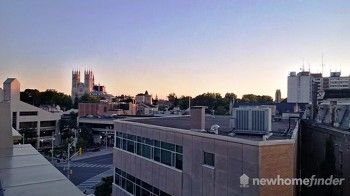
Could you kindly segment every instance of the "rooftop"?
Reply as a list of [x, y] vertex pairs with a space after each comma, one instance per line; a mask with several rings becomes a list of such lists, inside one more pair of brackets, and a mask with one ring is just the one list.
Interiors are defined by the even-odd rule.
[[81, 195], [85, 195], [76, 187], [60, 172], [53, 166], [37, 151], [30, 145], [16, 145], [11, 148], [0, 149], [0, 195], [9, 196], [27, 195], [46, 196], [48, 195], [53, 196], [71, 195], [69, 196]]
[[[161, 117], [145, 118], [129, 119], [125, 119], [125, 121], [134, 122], [145, 124], [165, 127], [181, 129], [186, 130], [191, 130], [190, 116], [177, 116], [175, 117]], [[205, 124], [205, 130], [210, 130], [212, 125], [220, 125], [219, 131], [219, 135], [224, 135], [224, 136], [240, 138], [252, 140], [257, 141], [263, 140], [262, 136], [242, 134], [236, 134], [233, 136], [228, 134], [233, 133], [233, 128], [230, 127], [230, 122], [231, 116], [220, 116], [218, 115], [214, 116], [210, 115], [206, 115]], [[272, 135], [268, 140], [290, 139], [292, 135], [294, 129], [297, 123], [293, 120], [290, 121], [290, 125], [288, 120], [282, 120], [277, 122], [272, 122]]]

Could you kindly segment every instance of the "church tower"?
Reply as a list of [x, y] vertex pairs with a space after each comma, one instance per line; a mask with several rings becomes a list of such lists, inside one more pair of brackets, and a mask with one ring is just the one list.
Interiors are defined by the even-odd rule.
[[72, 87], [71, 96], [73, 100], [74, 100], [77, 95], [79, 85], [80, 81], [80, 71], [76, 70], [73, 70], [72, 73]]
[[84, 80], [85, 92], [86, 94], [90, 94], [92, 92], [94, 84], [94, 76], [92, 71], [91, 70], [87, 70], [85, 71], [84, 72]]

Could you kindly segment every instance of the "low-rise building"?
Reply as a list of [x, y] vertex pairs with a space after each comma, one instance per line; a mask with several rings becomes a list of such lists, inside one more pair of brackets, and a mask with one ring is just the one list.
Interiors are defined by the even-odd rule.
[[9, 78], [3, 83], [4, 91], [4, 96], [3, 101], [8, 101], [11, 105], [11, 119], [12, 127], [20, 133], [24, 138], [25, 142], [31, 144], [38, 149], [44, 147], [50, 143], [54, 135], [58, 133], [58, 122], [62, 113], [52, 113], [24, 102], [20, 101], [20, 84], [18, 80], [14, 78]]
[[267, 130], [263, 134], [249, 133], [241, 134], [240, 131], [235, 132], [232, 126], [233, 116], [218, 116], [206, 115], [203, 107], [192, 107], [190, 116], [186, 116], [116, 120], [113, 125], [116, 132], [113, 154], [114, 175], [113, 190], [113, 196], [128, 195], [233, 195], [295, 195], [295, 186], [254, 186], [249, 184], [247, 189], [242, 183], [247, 178], [262, 178], [275, 177], [279, 175], [283, 178], [291, 178], [296, 176], [297, 139], [298, 123], [288, 124], [288, 121], [272, 122], [272, 131]]

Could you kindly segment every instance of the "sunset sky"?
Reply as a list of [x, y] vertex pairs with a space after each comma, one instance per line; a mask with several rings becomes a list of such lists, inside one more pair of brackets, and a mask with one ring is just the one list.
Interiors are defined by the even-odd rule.
[[95, 74], [95, 81], [106, 86], [108, 92], [115, 95], [126, 94], [134, 95], [145, 90], [164, 98], [167, 94], [174, 92], [178, 95], [195, 95], [207, 92], [234, 92], [240, 96], [248, 93], [273, 95], [276, 89], [282, 89], [282, 97], [286, 97], [288, 71], [299, 71], [303, 63], [305, 68], [315, 72], [321, 72], [321, 62], [323, 53], [325, 63], [324, 74], [329, 75], [330, 70], [341, 70], [344, 75], [350, 75], [350, 1], [284, 1], [280, 0], [268, 1], [220, 1], [206, 0], [196, 1], [192, 0], [174, 1], [161, 0], [157, 1], [118, 0], [108, 1], [62, 1], [45, 0], [39, 1], [26, 1], [0, 0], [0, 80], [4, 81], [8, 77], [17, 77], [23, 88], [54, 89], [70, 94], [72, 69], [92, 69]]

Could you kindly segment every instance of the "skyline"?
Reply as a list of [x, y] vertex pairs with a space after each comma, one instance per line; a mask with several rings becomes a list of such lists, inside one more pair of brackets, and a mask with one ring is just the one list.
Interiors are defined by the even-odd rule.
[[64, 1], [56, 2], [37, 1], [25, 2], [0, 1], [0, 77], [3, 82], [8, 77], [17, 77], [21, 83], [22, 89], [35, 88], [40, 90], [53, 89], [70, 94], [71, 86], [71, 70], [76, 69], [93, 69], [95, 76], [95, 82], [106, 86], [107, 92], [114, 95], [127, 94], [134, 95], [147, 90], [152, 94], [162, 98], [173, 92], [179, 96], [184, 95], [193, 96], [207, 92], [218, 92], [222, 94], [232, 92], [240, 96], [249, 93], [274, 96], [275, 89], [281, 89], [283, 98], [287, 96], [287, 76], [290, 71], [299, 71], [303, 63], [307, 71], [310, 63], [312, 72], [321, 72], [322, 54], [325, 62], [324, 74], [328, 76], [330, 69], [337, 71], [342, 70], [343, 75], [350, 75], [350, 62], [347, 52], [350, 48], [350, 39], [346, 37], [350, 32], [350, 2], [342, 1], [277, 1], [221, 1], [217, 2], [205, 1], [151, 1], [155, 3], [122, 1], [83, 1], [86, 3]]

